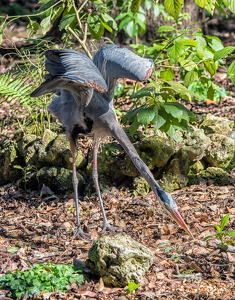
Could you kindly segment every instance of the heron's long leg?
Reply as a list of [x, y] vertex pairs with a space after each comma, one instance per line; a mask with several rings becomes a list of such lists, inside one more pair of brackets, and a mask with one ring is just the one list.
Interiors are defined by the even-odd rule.
[[76, 205], [77, 226], [77, 231], [74, 237], [75, 238], [79, 235], [84, 238], [89, 238], [90, 236], [82, 231], [79, 216], [78, 198], [78, 180], [76, 174], [76, 167], [75, 158], [76, 146], [72, 138], [70, 138], [70, 146], [72, 155], [73, 165], [73, 179], [72, 177], [74, 192], [74, 197]]
[[93, 157], [93, 170], [92, 175], [95, 186], [98, 196], [100, 203], [103, 216], [104, 222], [102, 233], [107, 229], [111, 231], [118, 229], [117, 227], [110, 226], [107, 220], [103, 204], [99, 187], [98, 181], [97, 164], [97, 155], [99, 144], [99, 140], [98, 138], [94, 138], [94, 142]]

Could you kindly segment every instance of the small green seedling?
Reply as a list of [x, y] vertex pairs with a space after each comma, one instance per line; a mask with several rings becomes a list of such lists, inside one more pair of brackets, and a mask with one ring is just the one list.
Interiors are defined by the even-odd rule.
[[135, 284], [134, 282], [130, 282], [128, 285], [128, 289], [126, 291], [126, 295], [130, 294], [136, 290], [140, 285], [141, 284]]
[[218, 225], [214, 225], [215, 228], [218, 232], [216, 234], [210, 235], [204, 238], [204, 241], [206, 241], [210, 239], [215, 239], [215, 238], [220, 240], [222, 246], [223, 245], [226, 243], [226, 244], [230, 244], [233, 242], [235, 242], [235, 240], [231, 239], [229, 239], [229, 235], [231, 237], [235, 237], [235, 231], [232, 231], [228, 232], [223, 230], [227, 223], [229, 219], [230, 215], [230, 213], [229, 213], [222, 218], [220, 228]]
[[75, 211], [74, 207], [71, 207], [67, 208], [68, 213], [74, 213]]

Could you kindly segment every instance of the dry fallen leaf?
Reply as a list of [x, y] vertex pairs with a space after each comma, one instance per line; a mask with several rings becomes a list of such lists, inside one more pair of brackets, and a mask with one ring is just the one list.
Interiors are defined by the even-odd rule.
[[193, 209], [187, 204], [186, 203], [183, 207], [182, 206], [180, 210], [182, 210], [183, 211]]
[[82, 292], [76, 293], [76, 295], [81, 296], [96, 297], [97, 294], [95, 292], [89, 291], [80, 291]]
[[201, 274], [202, 270], [201, 269], [196, 263], [192, 262], [190, 265], [190, 269], [197, 271], [195, 272], [200, 272]]
[[104, 290], [104, 283], [102, 279], [102, 278], [101, 276], [98, 282], [95, 286], [96, 291], [101, 292]]

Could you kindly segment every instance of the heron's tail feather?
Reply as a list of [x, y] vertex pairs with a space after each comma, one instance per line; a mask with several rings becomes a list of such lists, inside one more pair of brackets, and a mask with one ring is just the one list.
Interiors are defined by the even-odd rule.
[[62, 89], [63, 87], [66, 83], [63, 79], [58, 79], [51, 77], [51, 78], [42, 83], [36, 90], [32, 92], [30, 96], [33, 97], [37, 97], [41, 96], [45, 94], [51, 93], [55, 93], [58, 89]]

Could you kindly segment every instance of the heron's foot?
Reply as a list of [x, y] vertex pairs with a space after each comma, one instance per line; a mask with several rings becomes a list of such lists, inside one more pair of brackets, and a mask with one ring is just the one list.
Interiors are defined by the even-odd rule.
[[73, 238], [74, 239], [79, 235], [81, 237], [85, 239], [91, 240], [90, 237], [91, 236], [87, 234], [82, 231], [81, 227], [80, 225], [77, 229], [77, 230]]
[[120, 227], [116, 227], [109, 225], [109, 223], [108, 222], [104, 222], [104, 225], [101, 227], [103, 228], [101, 232], [102, 234], [107, 230], [112, 231], [116, 231], [119, 230], [117, 231], [124, 230], [124, 228]]

